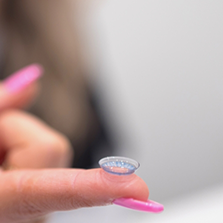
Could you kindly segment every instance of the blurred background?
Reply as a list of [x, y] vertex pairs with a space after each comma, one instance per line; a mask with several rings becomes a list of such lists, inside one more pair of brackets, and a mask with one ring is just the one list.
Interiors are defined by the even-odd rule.
[[117, 134], [116, 138], [121, 139], [121, 144], [116, 152], [137, 159], [141, 164], [138, 174], [145, 179], [150, 188], [151, 198], [156, 199], [166, 199], [223, 182], [222, 170], [223, 166], [223, 82], [223, 40], [223, 18], [222, 13], [223, 3], [216, 1], [155, 1], [109, 0], [104, 2], [97, 12], [97, 17], [98, 32], [100, 37], [96, 47], [102, 50], [100, 65], [100, 75], [98, 79], [98, 88], [105, 108], [109, 123], [113, 128], [113, 132]]
[[138, 213], [115, 207], [102, 208], [90, 210], [82, 210], [78, 213], [72, 215], [73, 219], [77, 216], [79, 222], [88, 222], [83, 217], [83, 213], [89, 213], [92, 222], [96, 222], [104, 216], [106, 222], [223, 222], [222, 210], [223, 184], [223, 85], [223, 40], [223, 3], [219, 1], [199, 0], [189, 0], [185, 1], [173, 0], [168, 1], [160, 0], [156, 1], [138, 0], [106, 0], [96, 7], [93, 12], [88, 15], [84, 30], [86, 39], [93, 55], [97, 58], [94, 69], [97, 75], [93, 78], [98, 97], [111, 134], [116, 141], [115, 154], [134, 158], [140, 162], [141, 166], [137, 173], [141, 177], [146, 181], [150, 189], [150, 198], [165, 204], [165, 211], [160, 215], [153, 216], [150, 214]]
[[[69, 41], [64, 36], [65, 42], [73, 41], [77, 43], [77, 48], [68, 47], [63, 47], [65, 53], [61, 67], [56, 69], [65, 72], [67, 61], [77, 61], [73, 53], [78, 51], [79, 62], [75, 62], [68, 72], [82, 64], [81, 69], [70, 74], [84, 73], [84, 84], [75, 98], [82, 105], [83, 111], [88, 105], [91, 112], [81, 119], [85, 120], [93, 120], [93, 131], [89, 126], [83, 129], [81, 140], [73, 139], [73, 144], [79, 146], [81, 152], [73, 166], [80, 166], [86, 156], [89, 161], [83, 167], [96, 167], [98, 158], [108, 155], [120, 155], [130, 157], [140, 162], [141, 166], [137, 174], [145, 180], [150, 189], [150, 198], [164, 204], [165, 210], [162, 214], [156, 215], [128, 210], [120, 207], [105, 207], [77, 210], [70, 212], [54, 214], [50, 219], [51, 223], [68, 222], [137, 222], [222, 222], [223, 218], [222, 210], [223, 204], [223, 148], [223, 62], [223, 2], [206, 0], [165, 0], [127, 0], [83, 1], [66, 0], [70, 10], [71, 26], [67, 27], [68, 31], [59, 31], [61, 27], [58, 22], [58, 11], [50, 17], [55, 25], [55, 33], [67, 34]], [[33, 60], [47, 65], [53, 74], [56, 59], [50, 63], [39, 60], [34, 56]], [[37, 107], [38, 103], [30, 111], [43, 118], [48, 116]], [[52, 121], [52, 125], [69, 133], [77, 130], [62, 128], [63, 124]], [[89, 142], [89, 131], [96, 132], [91, 142], [83, 145], [82, 141]], [[59, 117], [71, 117], [73, 113], [61, 113], [56, 112]], [[60, 49], [54, 48], [54, 53], [47, 56], [61, 53]], [[59, 18], [64, 18], [69, 14], [64, 11]], [[55, 37], [51, 35], [48, 39], [53, 41]], [[9, 69], [4, 65], [6, 75]], [[46, 8], [42, 7], [39, 12], [43, 12]], [[45, 86], [52, 85], [50, 80]], [[94, 119], [88, 119], [93, 113]], [[80, 94], [84, 88], [86, 93]], [[22, 62], [13, 67], [21, 66]], [[79, 111], [73, 110], [80, 114], [84, 114]], [[77, 39], [73, 38], [73, 31]], [[85, 126], [81, 121], [80, 126]], [[87, 134], [84, 129], [88, 129]]]

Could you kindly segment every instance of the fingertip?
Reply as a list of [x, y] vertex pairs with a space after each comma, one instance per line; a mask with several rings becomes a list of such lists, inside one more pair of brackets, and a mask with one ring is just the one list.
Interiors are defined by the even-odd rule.
[[80, 174], [83, 175], [78, 177], [85, 179], [88, 179], [96, 183], [92, 184], [97, 196], [102, 198], [102, 200], [106, 198], [109, 200], [124, 197], [128, 197], [140, 200], [145, 201], [148, 199], [149, 194], [149, 190], [146, 184], [141, 178], [134, 174], [129, 175], [125, 176], [121, 176], [110, 174], [106, 172], [101, 169], [92, 169], [94, 170], [89, 170]]

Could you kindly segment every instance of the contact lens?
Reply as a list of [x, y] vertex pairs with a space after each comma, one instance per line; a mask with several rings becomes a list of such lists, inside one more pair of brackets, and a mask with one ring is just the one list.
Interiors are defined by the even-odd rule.
[[132, 159], [124, 157], [119, 157], [111, 156], [113, 157], [108, 157], [104, 158], [99, 161], [99, 164], [103, 170], [111, 174], [120, 175], [129, 175], [133, 173], [139, 168], [140, 164], [136, 161]]

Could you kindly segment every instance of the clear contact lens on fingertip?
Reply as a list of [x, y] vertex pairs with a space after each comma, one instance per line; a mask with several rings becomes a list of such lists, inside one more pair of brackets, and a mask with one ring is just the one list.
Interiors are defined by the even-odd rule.
[[129, 175], [133, 173], [139, 168], [140, 164], [136, 161], [132, 159], [124, 157], [112, 156], [111, 157], [107, 157], [100, 160], [99, 163], [100, 167], [105, 171], [111, 174], [120, 175]]

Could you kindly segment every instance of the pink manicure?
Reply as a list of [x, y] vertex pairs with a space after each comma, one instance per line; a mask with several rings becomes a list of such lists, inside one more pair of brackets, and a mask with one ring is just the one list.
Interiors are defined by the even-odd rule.
[[41, 76], [43, 72], [43, 68], [39, 65], [37, 64], [33, 64], [31, 65], [26, 67], [18, 71], [11, 75], [3, 81], [4, 88], [5, 86], [8, 92], [9, 91], [11, 93], [15, 93], [20, 91], [27, 87], [29, 85], [36, 80]]
[[150, 212], [156, 213], [161, 212], [164, 210], [164, 206], [163, 205], [153, 201], [149, 200], [147, 200], [147, 202], [137, 200], [130, 198], [120, 198], [113, 201], [114, 204], [122, 206], [128, 208], [141, 211]]

